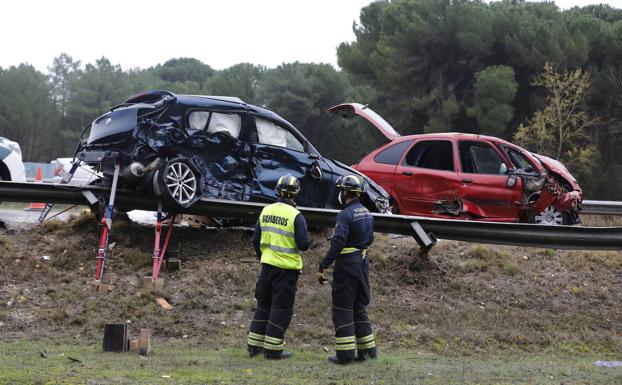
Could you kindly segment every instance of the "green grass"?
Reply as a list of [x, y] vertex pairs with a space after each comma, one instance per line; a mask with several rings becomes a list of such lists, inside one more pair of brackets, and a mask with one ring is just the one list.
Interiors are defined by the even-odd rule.
[[[21, 384], [252, 384], [509, 384], [566, 384], [622, 384], [622, 368], [600, 368], [593, 365], [593, 361], [617, 359], [609, 355], [547, 353], [529, 354], [507, 351], [491, 356], [445, 356], [412, 350], [384, 351], [377, 361], [341, 367], [326, 362], [327, 353], [315, 347], [302, 351], [294, 349], [295, 357], [287, 361], [267, 361], [262, 358], [249, 359], [241, 347], [225, 346], [218, 348], [210, 345], [210, 339], [200, 345], [178, 342], [154, 342], [152, 355], [141, 357], [133, 353], [102, 353], [99, 345], [76, 345], [46, 341], [16, 341], [0, 343], [0, 385]], [[68, 357], [78, 358], [82, 363], [71, 362]], [[38, 351], [44, 351], [48, 357], [41, 358]]]

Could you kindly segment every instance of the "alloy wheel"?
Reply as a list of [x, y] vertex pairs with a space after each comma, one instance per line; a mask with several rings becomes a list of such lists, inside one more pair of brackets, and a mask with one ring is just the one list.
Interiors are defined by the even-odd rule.
[[167, 169], [165, 180], [166, 185], [171, 196], [179, 205], [184, 205], [192, 201], [195, 197], [197, 193], [197, 179], [195, 174], [191, 167], [185, 162], [178, 161], [170, 164]]
[[549, 206], [542, 211], [542, 212], [535, 216], [535, 223], [545, 225], [563, 225], [563, 216], [561, 212], [552, 206]]

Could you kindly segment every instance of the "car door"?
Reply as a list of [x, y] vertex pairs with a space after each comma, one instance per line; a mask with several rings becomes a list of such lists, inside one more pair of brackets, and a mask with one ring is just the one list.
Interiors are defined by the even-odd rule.
[[277, 181], [282, 175], [290, 174], [299, 179], [301, 183], [301, 191], [296, 201], [300, 206], [319, 207], [325, 207], [333, 197], [334, 187], [334, 179], [332, 171], [327, 162], [310, 146], [305, 144], [306, 140], [301, 135], [282, 123], [258, 116], [254, 116], [255, 136], [251, 145], [252, 162], [251, 167], [251, 173], [253, 177], [253, 199], [259, 201], [273, 201], [277, 198], [274, 189]]
[[399, 165], [395, 168], [395, 190], [397, 194], [395, 198], [399, 203], [401, 214], [409, 214], [444, 217], [450, 214], [442, 207], [454, 207], [459, 195], [460, 182], [455, 166], [453, 144], [452, 140], [438, 139], [417, 140], [408, 151]]
[[411, 146], [414, 141], [413, 139], [401, 140], [403, 141], [392, 142], [369, 155], [356, 165], [354, 168], [362, 172], [383, 188], [394, 198], [397, 194], [395, 191], [395, 171], [407, 149]]
[[250, 163], [250, 149], [248, 141], [249, 115], [245, 113], [224, 111], [196, 109], [188, 112], [187, 127], [189, 138], [189, 155], [203, 176], [202, 195], [210, 197], [246, 201], [251, 198], [252, 180], [249, 175]]
[[460, 140], [458, 146], [460, 162], [461, 195], [465, 210], [477, 217], [499, 221], [506, 221], [513, 222], [519, 219], [519, 211], [522, 205], [522, 190], [520, 178], [517, 178], [515, 184], [508, 186], [508, 179], [507, 170], [513, 166], [505, 162], [499, 150], [486, 141], [478, 140]]

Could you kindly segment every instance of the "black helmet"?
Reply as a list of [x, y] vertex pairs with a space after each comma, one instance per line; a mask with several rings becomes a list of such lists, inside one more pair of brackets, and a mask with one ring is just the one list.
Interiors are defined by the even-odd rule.
[[364, 192], [364, 186], [362, 177], [356, 175], [352, 175], [341, 176], [336, 182], [336, 187], [339, 189], [350, 192], [359, 194]]
[[282, 198], [293, 198], [297, 196], [300, 191], [300, 183], [297, 178], [289, 174], [286, 174], [278, 179], [275, 189], [278, 196]]

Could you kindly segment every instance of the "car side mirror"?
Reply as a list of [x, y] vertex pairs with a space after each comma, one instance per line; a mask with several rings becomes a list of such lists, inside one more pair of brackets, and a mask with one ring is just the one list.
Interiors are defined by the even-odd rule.
[[515, 186], [517, 181], [517, 179], [516, 175], [512, 174], [510, 175], [509, 175], [507, 180], [506, 183], [507, 187], [509, 187], [511, 188]]

